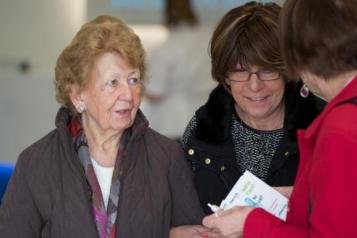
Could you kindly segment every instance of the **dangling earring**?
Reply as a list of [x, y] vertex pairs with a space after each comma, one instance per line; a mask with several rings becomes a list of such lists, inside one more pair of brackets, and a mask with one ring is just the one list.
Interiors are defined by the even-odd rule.
[[301, 97], [306, 98], [309, 96], [309, 89], [308, 88], [304, 83], [300, 90], [300, 93]]
[[79, 113], [83, 113], [85, 109], [85, 105], [83, 101], [80, 101], [78, 107], [78, 109]]

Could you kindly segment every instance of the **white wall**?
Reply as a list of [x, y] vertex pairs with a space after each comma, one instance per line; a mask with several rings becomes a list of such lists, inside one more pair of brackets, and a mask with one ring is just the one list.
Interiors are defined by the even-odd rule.
[[26, 76], [13, 74], [14, 75], [2, 76], [0, 79], [0, 161], [16, 161], [19, 153], [24, 149], [49, 132], [54, 126], [54, 122], [56, 111], [58, 106], [55, 100], [54, 91], [53, 80], [47, 75]]
[[[0, 41], [0, 161], [10, 161], [15, 162], [20, 152], [26, 147], [50, 131], [54, 126], [54, 121], [57, 108], [53, 83], [54, 75], [53, 70], [58, 55], [69, 42], [86, 19], [86, 0], [0, 0], [0, 30], [1, 34]], [[16, 71], [16, 66], [21, 59], [26, 59], [30, 61], [33, 67], [29, 74], [22, 75]]]
[[25, 0], [2, 0], [0, 3], [0, 30], [1, 34], [0, 51], [0, 70], [10, 71], [11, 64], [16, 64], [19, 60], [26, 59], [32, 62], [33, 68], [33, 73], [42, 72], [51, 72], [59, 53], [70, 40], [86, 19], [86, 0]]

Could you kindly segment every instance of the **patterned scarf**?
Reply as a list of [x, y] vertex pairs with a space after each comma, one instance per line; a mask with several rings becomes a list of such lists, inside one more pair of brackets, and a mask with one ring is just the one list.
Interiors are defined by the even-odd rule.
[[115, 166], [112, 177], [110, 192], [107, 209], [106, 211], [105, 207], [102, 192], [92, 164], [87, 141], [79, 118], [74, 118], [68, 126], [73, 140], [75, 149], [84, 168], [86, 177], [92, 191], [92, 210], [98, 233], [100, 238], [112, 238], [116, 237], [116, 230], [115, 223], [117, 216], [117, 209], [119, 200], [120, 186], [120, 163], [123, 152], [129, 138], [129, 134], [126, 130], [122, 136], [119, 145]]

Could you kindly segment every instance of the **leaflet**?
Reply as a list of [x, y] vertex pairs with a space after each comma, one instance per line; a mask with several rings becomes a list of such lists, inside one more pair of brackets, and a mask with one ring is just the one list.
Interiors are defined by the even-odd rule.
[[264, 209], [268, 212], [284, 221], [286, 220], [286, 218], [288, 207], [288, 199], [280, 193], [268, 185], [250, 172], [246, 170], [243, 175], [239, 179], [233, 187], [227, 196], [220, 205], [220, 209], [226, 210], [238, 205], [243, 206], [250, 206]]

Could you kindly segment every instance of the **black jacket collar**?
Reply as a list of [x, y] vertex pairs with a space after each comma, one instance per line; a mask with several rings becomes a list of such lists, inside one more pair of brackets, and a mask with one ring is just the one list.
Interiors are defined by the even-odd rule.
[[[196, 114], [197, 124], [196, 137], [197, 139], [210, 144], [222, 144], [231, 137], [231, 120], [234, 109], [234, 100], [231, 94], [221, 85], [219, 85], [211, 92], [207, 103], [197, 110]], [[286, 110], [284, 123], [284, 127], [290, 139], [296, 141], [296, 130], [299, 128], [304, 129], [308, 126], [318, 113], [314, 97], [310, 95], [309, 97], [305, 99], [300, 96], [299, 91], [301, 84], [296, 85], [293, 83], [287, 83], [284, 98], [286, 106]]]

